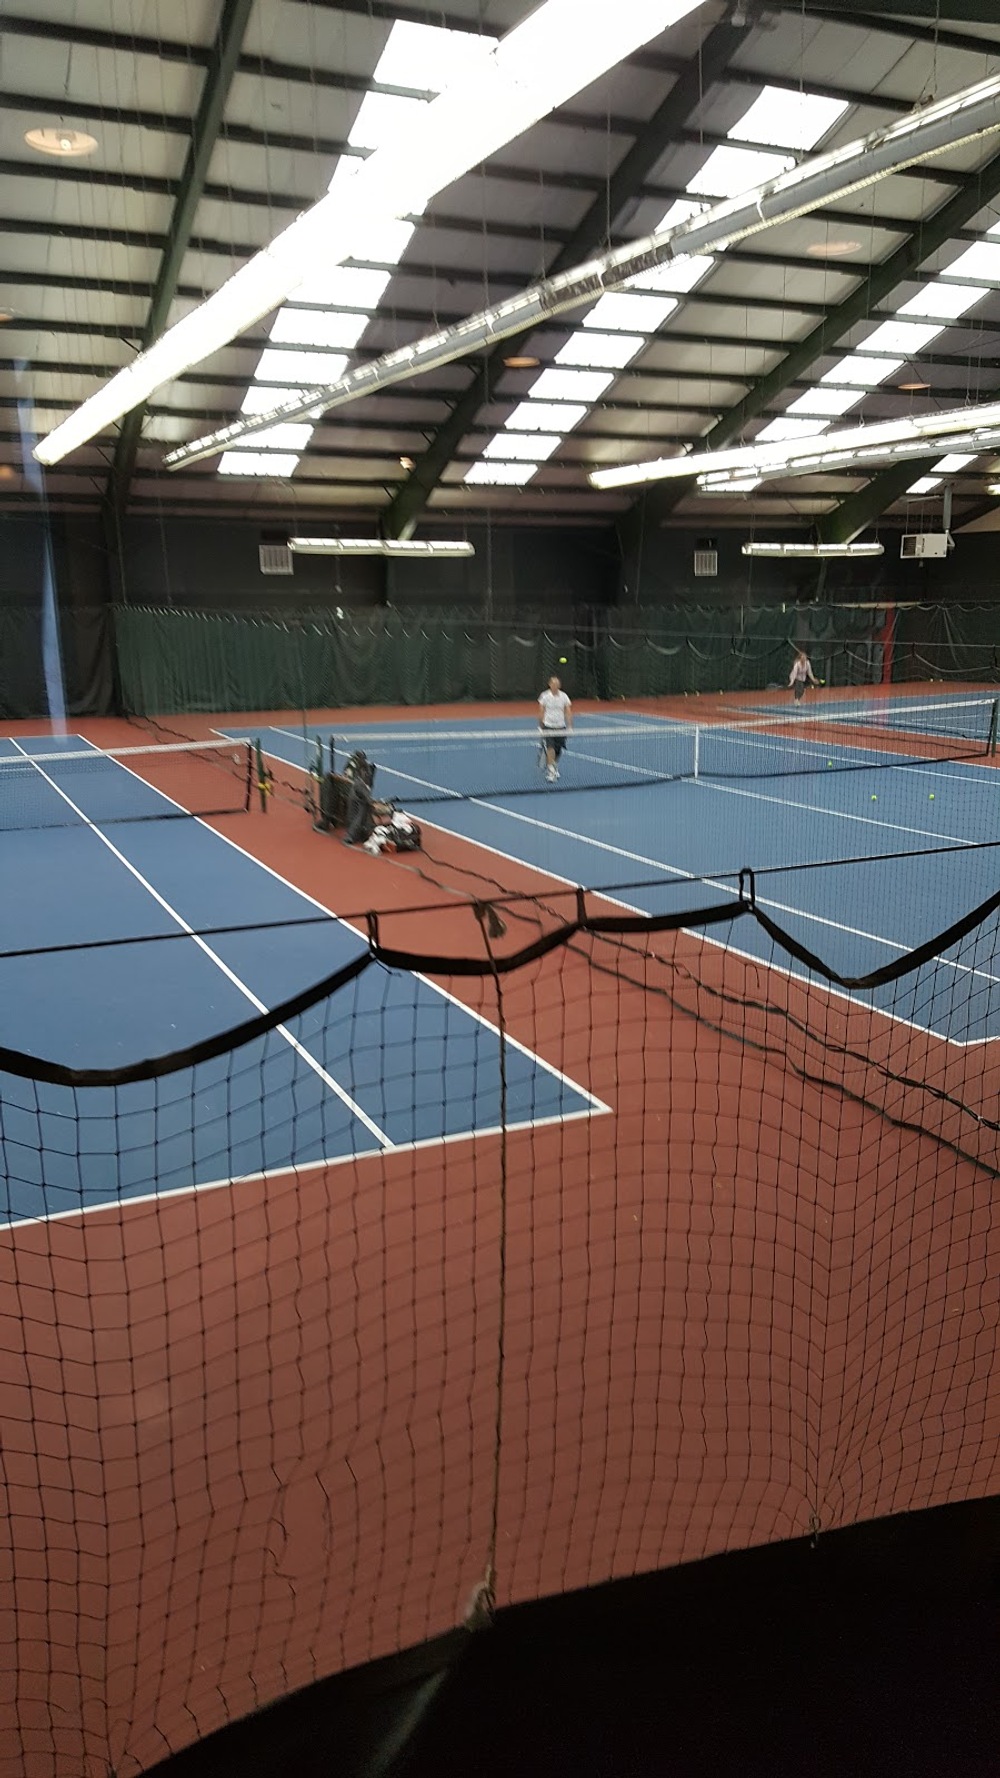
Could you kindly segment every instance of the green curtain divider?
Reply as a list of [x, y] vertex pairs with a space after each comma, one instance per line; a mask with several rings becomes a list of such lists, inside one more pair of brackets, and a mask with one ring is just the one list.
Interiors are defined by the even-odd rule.
[[[760, 691], [786, 682], [793, 649], [806, 647], [818, 675], [832, 686], [873, 685], [882, 682], [884, 610], [792, 605], [732, 608], [679, 606], [579, 612], [571, 624], [497, 619], [488, 623], [471, 612], [437, 608], [381, 609], [336, 620], [328, 610], [273, 614], [118, 607], [114, 619], [121, 685], [127, 709], [151, 716], [190, 712], [323, 711], [376, 704], [415, 706], [498, 700], [532, 703], [550, 673], [558, 671], [574, 697], [628, 698], [700, 693]], [[894, 677], [986, 680], [1000, 677], [1000, 607], [925, 607], [898, 612]], [[41, 655], [31, 613], [7, 612], [1, 661], [22, 661], [15, 674], [24, 682], [24, 657]]]

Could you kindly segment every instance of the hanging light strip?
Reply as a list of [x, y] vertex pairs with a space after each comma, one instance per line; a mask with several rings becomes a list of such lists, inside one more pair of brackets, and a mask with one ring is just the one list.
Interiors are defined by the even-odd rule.
[[882, 543], [872, 541], [847, 543], [771, 542], [747, 542], [742, 547], [742, 555], [749, 557], [794, 559], [813, 558], [880, 557], [885, 553]]
[[252, 415], [167, 453], [163, 461], [171, 470], [213, 455], [257, 431], [305, 416], [312, 417], [512, 337], [543, 321], [592, 301], [665, 263], [725, 249], [772, 226], [834, 202], [905, 167], [1000, 130], [1000, 79], [999, 75], [931, 105], [864, 138], [815, 158], [736, 198], [726, 200], [673, 227], [659, 231], [531, 287], [515, 297], [366, 365], [335, 381], [303, 392], [301, 396], [262, 414]]
[[921, 417], [835, 430], [796, 441], [788, 440], [711, 452], [695, 452], [650, 463], [592, 472], [589, 479], [596, 488], [607, 489], [690, 476], [697, 476], [700, 487], [716, 487], [755, 478], [802, 474], [845, 463], [873, 461], [881, 457], [932, 455], [937, 445], [946, 440], [952, 450], [966, 449], [957, 438], [1000, 429], [1000, 402], [945, 411]]
[[364, 258], [372, 230], [392, 219], [423, 215], [433, 197], [694, 10], [703, 0], [617, 0], [610, 8], [601, 0], [546, 0], [510, 31], [472, 76], [452, 82], [407, 128], [369, 156], [354, 178], [339, 183], [230, 278], [220, 289], [174, 326], [57, 427], [35, 449], [40, 462], [54, 463], [276, 308], [307, 278], [352, 258]]
[[294, 554], [309, 555], [374, 556], [405, 558], [462, 558], [475, 556], [475, 549], [471, 542], [460, 540], [405, 541], [376, 538], [346, 538], [290, 537], [287, 546]]

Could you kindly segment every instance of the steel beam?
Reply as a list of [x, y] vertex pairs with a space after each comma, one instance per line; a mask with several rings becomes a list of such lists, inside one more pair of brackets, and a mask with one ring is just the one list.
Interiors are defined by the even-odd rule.
[[[684, 128], [709, 87], [718, 79], [736, 49], [745, 41], [745, 29], [723, 22], [710, 33], [697, 56], [690, 61], [640, 135], [634, 141], [608, 183], [607, 190], [593, 204], [546, 274], [553, 276], [585, 260], [606, 239], [618, 215], [634, 197], [680, 129]], [[465, 435], [471, 430], [481, 409], [492, 400], [505, 371], [505, 360], [522, 352], [528, 334], [499, 343], [479, 366], [471, 382], [392, 500], [383, 518], [384, 535], [391, 538], [408, 538]]]
[[[873, 317], [873, 312], [927, 259], [950, 240], [1000, 194], [1000, 155], [996, 155], [975, 175], [969, 188], [957, 193], [928, 218], [915, 224], [908, 239], [882, 264], [872, 268], [868, 276], [765, 376], [699, 442], [699, 450], [721, 449], [738, 439], [749, 422], [768, 412], [773, 402], [835, 347], [858, 324]], [[677, 480], [654, 488], [636, 501], [622, 527], [622, 545], [628, 551], [646, 527], [666, 519], [689, 490], [688, 482]]]
[[825, 543], [847, 543], [853, 541], [891, 505], [903, 495], [916, 479], [927, 473], [942, 453], [939, 449], [936, 454], [926, 459], [912, 460], [893, 464], [872, 478], [866, 485], [852, 493], [835, 508], [817, 520], [816, 529], [819, 540]]
[[[149, 348], [166, 326], [169, 310], [178, 290], [183, 260], [191, 241], [195, 214], [203, 192], [212, 155], [218, 139], [224, 111], [255, 0], [223, 0], [217, 33], [205, 77], [176, 201], [141, 339], [141, 350]], [[118, 515], [125, 511], [145, 410], [144, 404], [125, 415], [121, 425], [106, 492], [106, 502]]]

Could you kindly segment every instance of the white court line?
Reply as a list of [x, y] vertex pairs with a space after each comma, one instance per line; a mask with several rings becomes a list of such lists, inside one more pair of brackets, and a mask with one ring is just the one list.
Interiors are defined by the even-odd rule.
[[[362, 937], [357, 928], [307, 892], [297, 886], [271, 866], [246, 851], [226, 834], [221, 832], [201, 817], [192, 817], [198, 825], [235, 851], [243, 861], [249, 862], [286, 888], [299, 899], [314, 907], [353, 938]], [[525, 1056], [535, 1066], [570, 1089], [579, 1097], [589, 1102], [594, 1114], [610, 1114], [612, 1108], [586, 1088], [508, 1033], [505, 1038], [507, 1045]], [[413, 975], [438, 996], [454, 1005], [465, 1015], [489, 1031], [500, 1042], [499, 1028], [485, 1016], [467, 1005], [431, 979], [415, 971]], [[177, 808], [182, 807], [163, 792], [149, 785], [136, 774], [130, 772], [144, 788], [150, 790]], [[293, 761], [281, 760], [293, 769], [305, 771], [305, 767], [299, 766]], [[566, 1118], [592, 1114], [588, 1113], [566, 1113]], [[407, 1146], [389, 1143], [393, 1150]], [[481, 1132], [474, 1130], [467, 1133], [473, 1137]], [[192, 930], [175, 915], [188, 932]], [[564, 1120], [560, 1117], [551, 1121], [559, 1122]], [[541, 1124], [549, 1120], [542, 1119], [536, 1121]], [[280, 754], [271, 756], [281, 758]]]
[[[180, 914], [157, 890], [25, 749], [20, 748], [21, 756], [32, 763], [39, 774], [128, 872], [258, 1012], [267, 1014], [270, 1010], [195, 931]], [[385, 1150], [396, 1147], [389, 1136], [366, 1113], [283, 1024], [273, 1028], [328, 1088], [377, 1140]], [[130, 772], [139, 784], [145, 782]]]
[[303, 1175], [315, 1170], [346, 1166], [379, 1158], [389, 1158], [504, 1134], [521, 1133], [590, 1119], [595, 1113], [589, 1109], [472, 1130], [454, 1132], [393, 1145], [388, 1150], [380, 1146], [345, 1154], [311, 1159], [253, 1173], [222, 1178], [188, 1186], [165, 1187], [155, 1191], [104, 1199], [65, 1210], [31, 1217], [13, 1217], [0, 1223], [0, 1232], [17, 1231], [34, 1225], [97, 1215], [114, 1211], [131, 1210], [133, 1206], [154, 1204], [162, 1206], [170, 1201], [201, 1192], [236, 1188], [255, 1183]]
[[[736, 945], [729, 944], [695, 928], [681, 928], [687, 936], [779, 974], [801, 986], [803, 982], [838, 999], [860, 1006], [897, 1024], [963, 1050], [1000, 1041], [1000, 1034], [977, 1039], [961, 1040], [860, 998], [862, 991], [847, 990], [759, 956]], [[640, 862], [684, 880], [711, 882], [723, 893], [738, 897], [739, 889], [731, 889], [718, 877], [698, 877], [677, 867], [614, 846], [500, 807], [481, 798], [458, 798], [495, 814], [504, 814], [572, 840]], [[457, 832], [423, 816], [423, 823], [451, 837], [575, 889], [581, 887], [575, 879], [568, 878], [546, 866], [536, 865], [489, 843]], [[845, 927], [799, 909], [758, 897], [762, 905], [850, 933], [905, 955], [912, 947], [861, 930]], [[603, 890], [589, 892], [630, 912], [643, 913], [642, 909]], [[945, 958], [937, 959], [960, 974], [981, 975], [990, 982], [998, 978]], [[271, 754], [293, 769], [306, 769], [278, 754]]]

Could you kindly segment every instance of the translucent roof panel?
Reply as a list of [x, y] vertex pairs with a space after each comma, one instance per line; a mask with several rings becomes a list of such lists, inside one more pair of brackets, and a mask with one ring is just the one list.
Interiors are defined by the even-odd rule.
[[270, 338], [276, 344], [302, 345], [320, 348], [338, 347], [349, 350], [355, 346], [368, 324], [370, 317], [366, 314], [285, 306], [277, 315], [271, 329]]
[[561, 365], [589, 367], [624, 368], [646, 344], [644, 337], [618, 333], [604, 333], [591, 328], [589, 324], [576, 332], [556, 354], [554, 362]]
[[292, 475], [299, 460], [298, 455], [248, 450], [232, 450], [225, 453], [220, 460], [218, 473], [223, 475], [285, 479]]
[[690, 190], [706, 197], [725, 198], [740, 195], [791, 169], [795, 162], [784, 156], [747, 149], [721, 146], [713, 151], [704, 165], [690, 180]]
[[539, 463], [551, 456], [558, 448], [562, 440], [561, 434], [549, 434], [538, 432], [512, 432], [506, 431], [498, 434], [488, 442], [482, 454], [484, 458], [511, 461], [532, 461]]
[[588, 405], [595, 404], [615, 379], [613, 372], [579, 370], [564, 368], [545, 369], [533, 385], [532, 392], [541, 400], [551, 399], [584, 402]]
[[602, 296], [587, 318], [587, 327], [646, 334], [655, 332], [678, 306], [674, 298], [622, 292], [613, 292]]
[[577, 426], [587, 413], [588, 407], [582, 404], [560, 403], [526, 400], [516, 407], [506, 422], [506, 429], [528, 431], [549, 430], [556, 431], [561, 435]]
[[804, 150], [812, 149], [832, 128], [848, 108], [847, 101], [801, 91], [793, 92], [768, 85], [738, 123], [726, 132], [731, 140], [753, 142], [782, 148]]
[[256, 373], [259, 381], [273, 381], [287, 384], [290, 379], [301, 380], [306, 387], [335, 381], [342, 375], [348, 360], [344, 354], [316, 351], [304, 351], [280, 348], [269, 348], [262, 353]]
[[518, 463], [481, 460], [471, 466], [464, 478], [466, 485], [523, 486], [530, 480], [537, 467], [535, 463]]

